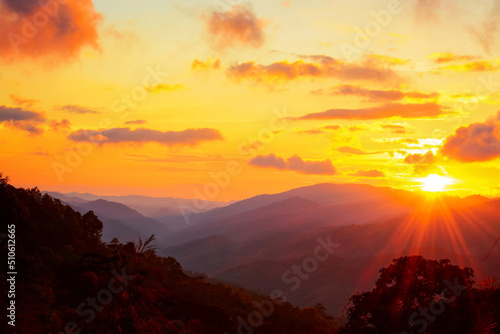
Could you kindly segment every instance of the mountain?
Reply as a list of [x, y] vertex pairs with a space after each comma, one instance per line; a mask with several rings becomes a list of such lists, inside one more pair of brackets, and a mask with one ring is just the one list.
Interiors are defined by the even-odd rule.
[[112, 202], [100, 199], [91, 202], [81, 203], [77, 205], [71, 204], [74, 209], [82, 213], [93, 211], [103, 222], [105, 227], [103, 233], [103, 240], [108, 241], [115, 237], [122, 241], [130, 241], [135, 240], [139, 237], [143, 238], [152, 234], [163, 235], [170, 232], [168, 226], [153, 219], [145, 216], [134, 210], [120, 203]]
[[62, 201], [67, 202], [65, 203], [79, 204], [88, 202], [88, 200], [86, 200], [80, 197], [75, 196], [68, 194], [68, 195], [57, 192], [48, 192], [44, 191], [43, 194], [47, 194], [54, 198], [60, 199]]
[[481, 278], [486, 274], [500, 275], [500, 247], [494, 250], [488, 259], [483, 260], [500, 233], [500, 201], [477, 196], [462, 198], [443, 195], [434, 195], [361, 185], [321, 184], [292, 190], [279, 194], [258, 196], [198, 215], [196, 224], [166, 236], [159, 241], [163, 248], [159, 254], [177, 257], [186, 269], [204, 272], [210, 277], [234, 282], [248, 288], [267, 293], [276, 288], [286, 291], [289, 287], [282, 277], [286, 272], [311, 257], [318, 246], [319, 237], [339, 246], [326, 262], [322, 264], [302, 282], [299, 290], [289, 292], [288, 299], [304, 307], [320, 302], [336, 314], [340, 313], [352, 294], [373, 285], [379, 269], [398, 256], [419, 254], [431, 258], [448, 258], [464, 266], [471, 266]]
[[[75, 332], [100, 334], [107, 333], [160, 333], [183, 334], [253, 333], [257, 334], [292, 333], [311, 333], [320, 334], [337, 333], [338, 327], [332, 317], [327, 315], [322, 305], [301, 309], [283, 300], [277, 295], [272, 298], [222, 283], [207, 282], [203, 277], [186, 275], [181, 266], [173, 257], [158, 257], [148, 243], [103, 243], [100, 237], [103, 224], [95, 215], [89, 212], [83, 215], [36, 189], [18, 189], [10, 186], [0, 173], [0, 211], [2, 215], [0, 222], [4, 230], [16, 230], [15, 262], [9, 265], [18, 267], [21, 275], [16, 276], [15, 291], [11, 273], [0, 272], [0, 287], [4, 292], [15, 293], [15, 298], [0, 298], [0, 307], [9, 311], [10, 319], [0, 322], [0, 333], [66, 333]], [[117, 216], [116, 209], [127, 210], [116, 203], [99, 202], [89, 204], [92, 208], [106, 209], [111, 208]], [[0, 256], [3, 263], [7, 263], [8, 243], [2, 240]], [[8, 321], [15, 324], [15, 329], [8, 325]], [[129, 217], [130, 212], [119, 217]]]
[[184, 229], [188, 226], [184, 216], [176, 211], [168, 208], [162, 208], [155, 211], [147, 216], [152, 218], [168, 226], [170, 230], [174, 231], [178, 231]]
[[[74, 197], [79, 198], [85, 201], [93, 201], [101, 199], [109, 201], [123, 204], [147, 216], [161, 209], [168, 209], [179, 214], [181, 210], [178, 208], [182, 205], [184, 209], [194, 206], [192, 204], [193, 200], [191, 199], [176, 198], [170, 197], [152, 197], [137, 195], [115, 196], [109, 196], [97, 195], [89, 193], [80, 193], [74, 192], [63, 194], [56, 192], [46, 192], [50, 195], [61, 200], [66, 200], [63, 198]], [[205, 210], [210, 210], [216, 208], [225, 206], [229, 204], [228, 202], [208, 201]], [[192, 209], [194, 211], [200, 211]]]

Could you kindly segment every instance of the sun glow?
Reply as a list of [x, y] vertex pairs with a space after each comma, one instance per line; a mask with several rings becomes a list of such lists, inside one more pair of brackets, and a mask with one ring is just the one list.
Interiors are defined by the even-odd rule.
[[424, 191], [431, 192], [439, 192], [445, 190], [446, 186], [453, 184], [453, 180], [447, 177], [442, 176], [434, 174], [431, 174], [426, 177], [418, 180], [422, 183], [422, 185], [421, 189]]

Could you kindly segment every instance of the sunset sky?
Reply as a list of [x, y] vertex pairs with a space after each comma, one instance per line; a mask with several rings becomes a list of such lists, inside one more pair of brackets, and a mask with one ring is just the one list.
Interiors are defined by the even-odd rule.
[[[447, 190], [461, 196], [477, 193], [489, 196], [500, 196], [500, 39], [500, 0], [473, 0], [363, 1], [359, 0], [193, 1], [145, 0], [141, 1], [107, 0], [56, 1], [0, 0], [0, 172], [9, 176], [13, 185], [65, 192], [89, 192], [105, 195], [135, 194], [191, 198], [202, 192], [211, 200], [227, 201], [323, 182], [362, 183], [413, 190], [421, 189], [421, 179], [435, 173], [453, 181]], [[214, 178], [219, 181], [218, 191], [206, 186], [215, 184]]]

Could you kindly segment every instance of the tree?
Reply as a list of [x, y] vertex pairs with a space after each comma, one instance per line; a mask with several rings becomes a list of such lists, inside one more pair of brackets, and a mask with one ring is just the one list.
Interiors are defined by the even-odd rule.
[[[446, 333], [443, 331], [434, 331], [430, 329], [439, 327], [456, 314], [453, 307], [449, 306], [462, 294], [463, 290], [471, 290], [473, 283], [473, 271], [469, 268], [461, 268], [450, 264], [450, 260], [427, 260], [420, 256], [396, 258], [391, 265], [380, 270], [380, 276], [373, 291], [359, 293], [349, 298], [352, 304], [347, 311], [347, 318], [348, 322], [342, 329], [340, 333], [423, 333], [427, 331], [434, 333]], [[446, 316], [441, 314], [447, 312]]]

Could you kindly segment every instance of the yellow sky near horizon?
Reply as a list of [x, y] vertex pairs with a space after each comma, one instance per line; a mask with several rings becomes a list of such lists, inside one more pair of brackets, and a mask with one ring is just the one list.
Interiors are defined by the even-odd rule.
[[[14, 185], [66, 192], [76, 191], [108, 195], [136, 194], [190, 198], [200, 195], [216, 201], [238, 200], [263, 193], [272, 193], [321, 182], [362, 183], [412, 190], [422, 187], [418, 180], [434, 173], [454, 180], [446, 189], [452, 194], [463, 196], [477, 193], [488, 196], [500, 196], [500, 60], [499, 55], [500, 2], [491, 0], [383, 1], [218, 1], [86, 1], [50, 7], [23, 0], [14, 5], [0, 2], [0, 144], [0, 172], [9, 176]], [[71, 25], [62, 23], [61, 17], [72, 17]]]

